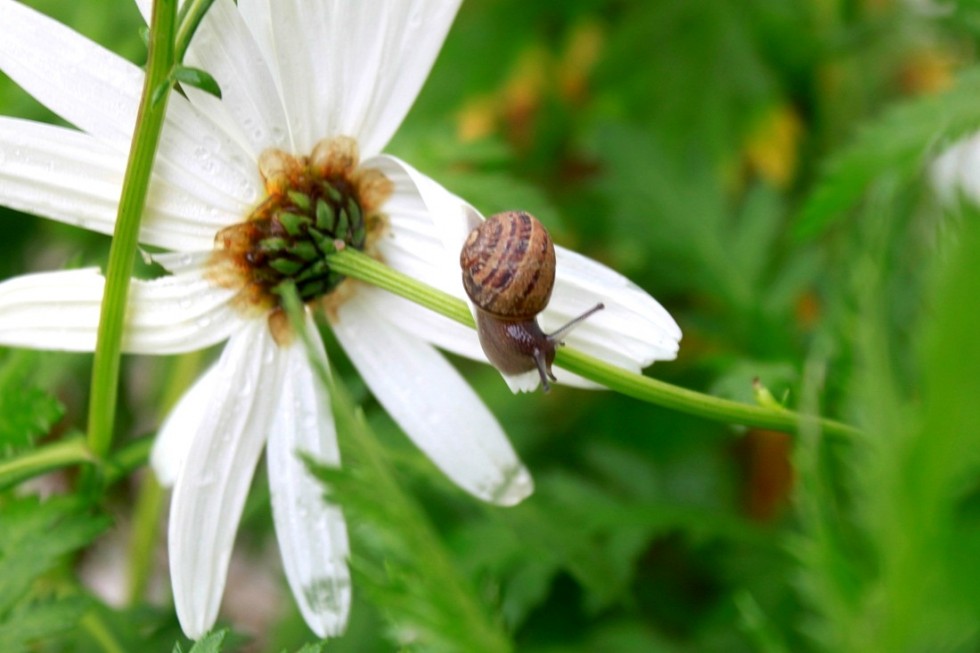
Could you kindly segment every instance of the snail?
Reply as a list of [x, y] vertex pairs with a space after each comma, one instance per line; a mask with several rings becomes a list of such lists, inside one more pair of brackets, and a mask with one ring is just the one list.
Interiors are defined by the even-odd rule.
[[556, 261], [554, 245], [546, 229], [534, 216], [522, 211], [511, 211], [492, 215], [469, 234], [461, 251], [460, 262], [465, 291], [476, 308], [477, 329], [481, 345], [490, 362], [508, 379], [537, 370], [545, 393], [550, 390], [549, 380], [557, 380], [551, 370], [557, 346], [563, 345], [562, 339], [575, 327], [604, 306], [601, 302], [551, 334], [544, 334], [535, 318], [548, 304], [554, 283]]

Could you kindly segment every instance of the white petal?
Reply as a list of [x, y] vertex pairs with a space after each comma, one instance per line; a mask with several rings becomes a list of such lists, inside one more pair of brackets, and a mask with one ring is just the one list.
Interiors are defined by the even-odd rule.
[[371, 303], [374, 311], [383, 315], [396, 316], [392, 321], [396, 322], [398, 327], [411, 335], [452, 353], [486, 363], [487, 359], [481, 347], [475, 330], [415, 303], [373, 286], [358, 287], [358, 294], [364, 293], [366, 301]]
[[60, 23], [13, 0], [0, 0], [0, 23], [3, 27], [3, 37], [0, 41], [0, 69], [40, 102], [70, 123], [93, 135], [128, 146], [135, 121], [144, 75], [139, 68]]
[[358, 138], [364, 155], [379, 153], [397, 129], [416, 97], [440, 49], [459, 5], [459, 0], [375, 0], [371, 2], [350, 2], [335, 0], [314, 3], [307, 0], [241, 0], [239, 7], [276, 76], [286, 102], [294, 150], [300, 152], [309, 151], [314, 143], [323, 137], [343, 134]]
[[243, 321], [250, 321], [241, 314], [241, 307], [236, 305], [236, 291], [216, 286], [207, 276], [205, 263], [211, 252], [194, 254], [179, 254], [154, 257], [166, 267], [172, 259], [181, 263], [186, 267], [176, 267], [175, 274], [150, 281], [134, 281], [130, 294], [129, 318], [124, 346], [129, 352], [165, 354], [197, 350], [221, 342], [238, 329]]
[[[105, 234], [113, 233], [127, 157], [125, 152], [78, 131], [31, 121], [0, 117], [0, 204]], [[141, 223], [140, 242], [178, 250], [199, 250], [213, 247], [214, 232], [238, 218], [187, 194], [181, 189], [157, 177], [151, 186], [146, 210]]]
[[[203, 268], [197, 267], [192, 270], [150, 281], [133, 280], [129, 302], [129, 321], [123, 344], [125, 350], [131, 353], [168, 354], [197, 350], [224, 340], [242, 321], [233, 303], [234, 292], [217, 287], [203, 276]], [[89, 268], [18, 276], [0, 284], [0, 343], [11, 346], [69, 351], [90, 351], [94, 350], [104, 284], [104, 278], [96, 268]]]
[[560, 247], [556, 247], [557, 262], [555, 287], [549, 305], [539, 317], [544, 332], [553, 332], [599, 302], [604, 303], [605, 308], [581, 323], [565, 340], [566, 344], [619, 366], [636, 371], [657, 360], [670, 360], [675, 358], [681, 334], [679, 327], [666, 310], [647, 293], [618, 273], [595, 261]]
[[[267, 454], [270, 490], [276, 531], [287, 579], [306, 622], [319, 637], [337, 636], [346, 625], [351, 599], [351, 581], [347, 563], [349, 551], [345, 522], [339, 507], [325, 503], [323, 486], [311, 476], [299, 456], [302, 451], [324, 465], [339, 466], [340, 459], [335, 428], [328, 397], [312, 369], [305, 349], [297, 338], [293, 344], [282, 349], [285, 370], [271, 426]], [[319, 356], [325, 364], [326, 355], [318, 335], [313, 338]], [[316, 334], [312, 320], [307, 318], [307, 329]]]
[[264, 320], [252, 320], [231, 338], [217, 365], [216, 377], [203, 419], [197, 426], [192, 443], [177, 478], [171, 505], [169, 532], [170, 571], [176, 609], [183, 631], [195, 640], [214, 625], [223, 592], [236, 531], [255, 467], [263, 447], [282, 381], [281, 356]]
[[221, 207], [238, 216], [245, 216], [264, 191], [254, 153], [225, 129], [221, 122], [222, 116], [213, 116], [203, 112], [177, 93], [172, 93], [169, 100], [166, 122], [160, 138], [155, 171], [160, 178], [211, 205]]
[[402, 332], [374, 310], [361, 293], [340, 306], [334, 332], [379, 402], [415, 443], [448, 477], [465, 490], [484, 500], [502, 505], [514, 505], [534, 491], [531, 477], [514, 452], [498, 422], [457, 371], [437, 352], [427, 344]]
[[209, 115], [217, 116], [222, 111], [229, 117], [221, 122], [227, 131], [233, 125], [254, 156], [271, 147], [289, 149], [289, 130], [280, 92], [261, 52], [232, 0], [218, 0], [211, 7], [196, 31], [186, 58], [187, 64], [207, 70], [217, 80], [222, 92], [221, 100], [199, 89], [185, 88], [189, 98]]
[[460, 298], [465, 298], [459, 265], [459, 253], [466, 236], [482, 218], [472, 207], [431, 179], [395, 157], [384, 155], [365, 160], [363, 166], [380, 169], [394, 184], [393, 194], [383, 206], [383, 211], [389, 218], [391, 227], [378, 244], [379, 250], [388, 265], [410, 276]]
[[150, 463], [158, 480], [163, 487], [172, 487], [178, 475], [199, 426], [203, 422], [221, 374], [217, 363], [204, 372], [189, 390], [185, 392], [164, 421], [157, 434], [150, 457]]

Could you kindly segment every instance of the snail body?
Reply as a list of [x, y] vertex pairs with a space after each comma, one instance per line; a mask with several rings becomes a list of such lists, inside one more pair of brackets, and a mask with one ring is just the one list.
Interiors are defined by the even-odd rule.
[[563, 337], [583, 320], [604, 307], [601, 303], [551, 334], [544, 334], [537, 322], [537, 315], [548, 305], [554, 284], [556, 261], [554, 245], [545, 227], [530, 214], [518, 210], [492, 215], [469, 234], [460, 255], [464, 289], [476, 308], [477, 329], [481, 345], [490, 362], [506, 377], [515, 377], [537, 370], [546, 393], [550, 388], [549, 380], [556, 380], [551, 370], [557, 346], [561, 346]]

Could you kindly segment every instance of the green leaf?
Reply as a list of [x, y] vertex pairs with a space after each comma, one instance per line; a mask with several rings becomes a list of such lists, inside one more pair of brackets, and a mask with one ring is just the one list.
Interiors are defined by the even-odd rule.
[[34, 375], [39, 366], [39, 361], [42, 355], [36, 352], [18, 350], [6, 356], [0, 368], [0, 459], [32, 446], [38, 436], [48, 433], [52, 427], [63, 415], [63, 408], [58, 401], [38, 388], [33, 382]]
[[0, 514], [0, 559], [0, 651], [21, 651], [27, 643], [44, 636], [50, 636], [74, 626], [88, 605], [86, 600], [76, 596], [52, 598], [39, 594], [38, 580], [72, 554], [89, 544], [108, 526], [108, 518], [89, 514], [77, 500], [59, 498], [43, 502], [32, 496], [7, 503]]
[[0, 622], [0, 651], [7, 653], [17, 653], [21, 651], [38, 650], [28, 646], [35, 642], [67, 632], [78, 626], [79, 621], [92, 604], [90, 599], [76, 596], [35, 602], [21, 605]]
[[326, 645], [325, 643], [321, 642], [317, 642], [315, 643], [309, 643], [305, 645], [296, 652], [298, 653], [322, 653]]
[[[23, 498], [3, 507], [3, 527], [0, 531], [0, 577], [4, 581], [0, 586], [0, 614], [8, 610], [27, 593], [34, 580], [52, 568], [65, 556], [86, 546], [105, 530], [109, 522], [106, 517], [89, 514], [83, 510], [77, 502], [69, 499], [56, 499], [44, 502], [34, 498]], [[51, 537], [51, 533], [57, 533], [57, 537]]]
[[[222, 649], [222, 645], [228, 633], [228, 629], [224, 629], [207, 634], [195, 642], [189, 653], [220, 653]], [[175, 644], [174, 653], [181, 653], [181, 648], [179, 642]]]
[[974, 71], [962, 76], [955, 87], [944, 94], [917, 98], [890, 109], [880, 118], [862, 129], [853, 144], [833, 157], [822, 180], [809, 195], [795, 229], [797, 236], [807, 239], [817, 236], [841, 218], [847, 210], [855, 206], [875, 179], [887, 175], [906, 180], [913, 180], [940, 150], [942, 146], [980, 127], [980, 72]]
[[179, 64], [175, 67], [173, 75], [175, 80], [182, 84], [198, 88], [221, 100], [222, 94], [219, 84], [212, 75], [200, 69]]

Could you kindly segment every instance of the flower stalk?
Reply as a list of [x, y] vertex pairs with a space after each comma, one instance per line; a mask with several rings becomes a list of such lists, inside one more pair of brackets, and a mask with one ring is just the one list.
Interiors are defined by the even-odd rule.
[[134, 266], [141, 216], [144, 209], [157, 147], [164, 123], [172, 71], [176, 63], [175, 38], [177, 23], [177, 0], [155, 0], [149, 36], [147, 72], [125, 177], [105, 276], [106, 280], [93, 365], [87, 436], [89, 449], [99, 459], [105, 458], [111, 447], [117, 399], [122, 342], [129, 287]]
[[[817, 426], [828, 436], [849, 437], [859, 433], [858, 429], [846, 424], [817, 416], [801, 414], [779, 406], [747, 404], [704, 394], [619, 368], [579, 351], [565, 347], [557, 352], [556, 365], [606, 387], [639, 400], [707, 419], [741, 426], [771, 429], [794, 434], [806, 426]], [[473, 317], [464, 302], [407, 276], [359, 252], [348, 249], [329, 256], [331, 269], [353, 278], [375, 285], [426, 307], [471, 328], [475, 328]]]

